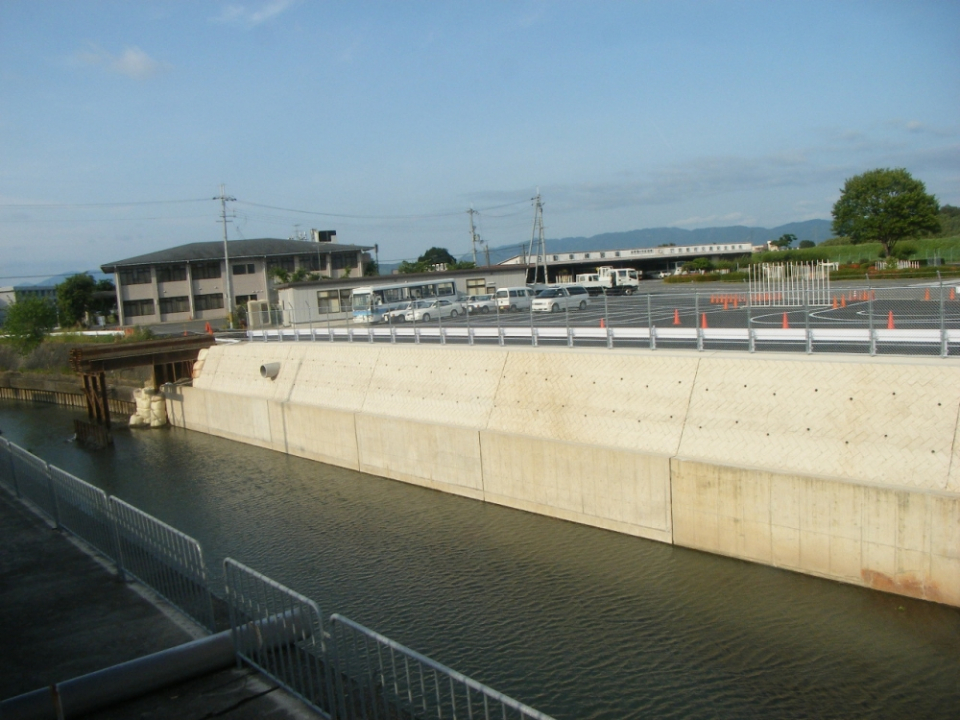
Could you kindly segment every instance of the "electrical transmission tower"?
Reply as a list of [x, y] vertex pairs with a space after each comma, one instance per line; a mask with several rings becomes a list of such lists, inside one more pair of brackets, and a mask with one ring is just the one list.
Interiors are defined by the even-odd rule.
[[[532, 199], [535, 209], [533, 228], [528, 257], [534, 263], [532, 283], [537, 283], [540, 276], [540, 265], [543, 265], [542, 280], [544, 284], [548, 283], [547, 259], [544, 234], [543, 217], [543, 205], [538, 187], [536, 196]], [[534, 255], [534, 247], [536, 243], [536, 255]]]

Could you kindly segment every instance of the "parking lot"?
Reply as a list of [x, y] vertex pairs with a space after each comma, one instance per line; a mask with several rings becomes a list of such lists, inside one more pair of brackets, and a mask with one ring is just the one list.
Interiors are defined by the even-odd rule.
[[590, 347], [634, 347], [764, 351], [843, 352], [882, 354], [947, 355], [960, 353], [960, 294], [956, 282], [939, 284], [852, 283], [834, 286], [816, 299], [778, 296], [774, 293], [750, 293], [744, 285], [712, 284], [699, 287], [666, 285], [658, 281], [648, 281], [636, 295], [592, 296], [586, 308], [551, 312], [515, 311], [459, 314], [455, 317], [431, 318], [429, 322], [398, 322], [393, 324], [298, 327], [249, 332], [251, 340], [280, 341], [310, 339], [355, 342], [448, 343]]

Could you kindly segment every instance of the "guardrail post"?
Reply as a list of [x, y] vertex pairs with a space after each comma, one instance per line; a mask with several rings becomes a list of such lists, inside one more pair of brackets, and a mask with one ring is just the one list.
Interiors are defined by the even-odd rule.
[[47, 485], [53, 511], [54, 529], [60, 531], [61, 527], [59, 500], [50, 470], [48, 462], [43, 462], [44, 474], [47, 480]]
[[876, 337], [876, 333], [874, 324], [873, 301], [869, 281], [868, 283], [868, 291], [867, 295], [868, 305], [868, 318], [869, 326], [870, 346], [869, 355], [875, 357], [877, 348]]
[[703, 351], [703, 329], [701, 325], [701, 317], [699, 307], [700, 307], [699, 298], [699, 291], [695, 291], [695, 321], [697, 345], [697, 351]]
[[571, 332], [569, 320], [570, 312], [569, 306], [565, 308], [565, 321], [567, 340], [567, 347], [574, 347], [573, 336]]
[[655, 329], [652, 320], [652, 313], [651, 294], [648, 292], [647, 297], [648, 331], [649, 343], [650, 350], [656, 350]]
[[947, 357], [949, 352], [947, 330], [946, 332], [945, 315], [944, 290], [943, 281], [939, 269], [937, 272], [939, 287], [939, 306], [941, 344], [940, 357]]
[[537, 345], [537, 339], [534, 334], [534, 323], [533, 302], [531, 298], [530, 305], [530, 325], [531, 345], [535, 348]]
[[813, 350], [813, 344], [810, 326], [810, 312], [807, 293], [805, 289], [802, 288], [804, 308], [804, 324], [805, 328], [806, 350], [806, 354], [812, 354]]

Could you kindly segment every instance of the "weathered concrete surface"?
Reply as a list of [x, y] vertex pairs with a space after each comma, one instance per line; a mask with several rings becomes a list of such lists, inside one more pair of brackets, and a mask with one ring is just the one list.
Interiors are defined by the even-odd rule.
[[[667, 351], [319, 343], [246, 344], [212, 347], [193, 388], [178, 389], [167, 404], [174, 424], [427, 487], [609, 529], [960, 606], [960, 361], [954, 358], [815, 356]], [[264, 362], [282, 363], [276, 380], [259, 377]]]
[[[115, 575], [4, 492], [0, 491], [0, 623], [4, 629], [0, 643], [0, 699], [6, 699], [193, 640], [188, 625], [179, 625], [128, 586], [116, 581]], [[219, 716], [231, 720], [253, 720], [257, 718], [313, 718], [303, 706], [247, 670], [228, 669], [85, 716], [101, 720], [137, 717], [181, 719]]]

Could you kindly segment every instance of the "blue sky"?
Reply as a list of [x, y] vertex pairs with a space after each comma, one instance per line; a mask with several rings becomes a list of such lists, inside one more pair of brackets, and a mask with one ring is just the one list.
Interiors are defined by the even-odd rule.
[[229, 238], [290, 237], [311, 228], [336, 229], [341, 243], [379, 245], [381, 262], [415, 257], [431, 246], [448, 247], [456, 256], [470, 250], [468, 207], [479, 209], [479, 230], [490, 246], [529, 242], [534, 215], [530, 200], [540, 188], [548, 239], [661, 226], [775, 225], [829, 216], [845, 178], [876, 167], [905, 167], [944, 203], [960, 205], [960, 2], [684, 2], [335, 2], [280, 0], [249, 2], [66, 2], [6, 0], [0, 8], [0, 285], [30, 281], [16, 278], [82, 269], [188, 242], [221, 239], [219, 185], [232, 197]]

